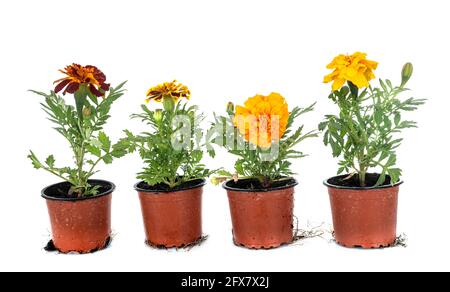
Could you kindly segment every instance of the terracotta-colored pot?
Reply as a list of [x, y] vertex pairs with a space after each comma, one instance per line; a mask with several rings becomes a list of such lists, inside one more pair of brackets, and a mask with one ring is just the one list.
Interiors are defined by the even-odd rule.
[[145, 230], [147, 244], [154, 246], [167, 248], [182, 247], [198, 241], [202, 236], [202, 198], [203, 186], [207, 183], [203, 178], [192, 182], [187, 188], [174, 191], [160, 190], [154, 190], [143, 182], [136, 184], [135, 188], [138, 192], [140, 200]]
[[42, 192], [42, 197], [46, 199], [51, 224], [53, 244], [57, 250], [63, 253], [75, 252], [80, 253], [88, 253], [105, 248], [110, 239], [111, 231], [111, 203], [112, 193], [115, 188], [114, 184], [110, 182], [101, 180], [89, 180], [90, 185], [101, 185], [99, 194], [92, 197], [72, 198], [68, 198], [64, 196], [70, 188], [70, 184], [66, 182], [56, 184], [45, 188]]
[[335, 239], [337, 243], [346, 247], [378, 248], [390, 246], [396, 241], [397, 212], [399, 185], [403, 182], [399, 182], [394, 185], [387, 185], [376, 187], [351, 187], [335, 185], [329, 182], [346, 176], [339, 176], [326, 180], [324, 183], [328, 188], [332, 212]]
[[[231, 180], [224, 183], [223, 187], [227, 190], [233, 229], [233, 236], [235, 244], [237, 245], [255, 249], [264, 249], [275, 248], [285, 244], [291, 243], [293, 239], [293, 219], [294, 197], [294, 188], [297, 183], [295, 179], [290, 179], [285, 185], [272, 188], [273, 189], [254, 189], [256, 190], [242, 188]], [[240, 180], [244, 185], [246, 180]]]

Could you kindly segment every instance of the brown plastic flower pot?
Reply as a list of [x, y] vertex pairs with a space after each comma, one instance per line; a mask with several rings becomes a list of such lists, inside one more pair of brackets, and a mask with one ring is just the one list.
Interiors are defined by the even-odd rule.
[[53, 244], [57, 250], [63, 253], [75, 252], [84, 254], [100, 250], [106, 247], [110, 239], [111, 231], [111, 203], [112, 193], [115, 188], [114, 184], [110, 182], [101, 180], [89, 180], [90, 185], [99, 185], [100, 187], [98, 195], [90, 197], [74, 198], [68, 198], [67, 194], [71, 184], [65, 182], [56, 184], [45, 188], [42, 192], [42, 197], [46, 199], [51, 224]]
[[[397, 212], [399, 185], [403, 182], [399, 182], [393, 185], [387, 184], [377, 187], [361, 187], [341, 186], [337, 183], [347, 176], [332, 177], [323, 183], [328, 187], [332, 213], [335, 239], [337, 243], [346, 247], [377, 248], [387, 247], [393, 245], [396, 240]], [[386, 178], [389, 182], [391, 178]]]
[[173, 248], [186, 246], [200, 240], [202, 236], [202, 197], [203, 187], [207, 182], [202, 179], [198, 179], [182, 186], [178, 189], [172, 190], [149, 186], [143, 182], [136, 184], [135, 188], [138, 192], [140, 200], [146, 236], [146, 243], [152, 246], [167, 248]]
[[289, 179], [279, 186], [275, 186], [270, 189], [250, 189], [242, 187], [252, 184], [252, 180], [244, 179], [237, 182], [231, 181], [225, 182], [223, 186], [227, 190], [233, 229], [234, 244], [241, 246], [254, 249], [268, 249], [291, 243], [293, 239], [293, 219], [294, 197], [294, 188], [297, 183], [295, 179]]

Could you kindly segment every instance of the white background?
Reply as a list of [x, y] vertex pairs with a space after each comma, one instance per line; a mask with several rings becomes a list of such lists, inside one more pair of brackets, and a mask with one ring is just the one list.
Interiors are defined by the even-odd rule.
[[[448, 41], [450, 22], [448, 1], [241, 1], [170, 1], [48, 1], [16, 1], [1, 1], [0, 8], [1, 155], [0, 240], [0, 270], [115, 271], [348, 271], [450, 270], [450, 260], [448, 223], [450, 219], [448, 183], [448, 132], [450, 45]], [[39, 105], [41, 99], [26, 89], [51, 90], [53, 81], [61, 77], [57, 70], [72, 62], [95, 65], [105, 72], [112, 85], [128, 79], [127, 94], [114, 105], [107, 133], [116, 139], [122, 135], [122, 129], [141, 130], [139, 121], [129, 120], [129, 115], [139, 110], [149, 86], [176, 78], [192, 90], [192, 101], [210, 115], [214, 111], [223, 113], [228, 100], [238, 103], [257, 93], [279, 92], [287, 98], [290, 106], [305, 106], [317, 100], [316, 111], [301, 119], [308, 129], [315, 128], [324, 115], [336, 109], [327, 98], [331, 85], [322, 83], [326, 64], [338, 53], [352, 53], [357, 50], [367, 52], [369, 58], [379, 62], [377, 76], [399, 82], [401, 66], [408, 61], [414, 64], [414, 74], [409, 84], [414, 96], [429, 98], [428, 103], [411, 116], [421, 127], [404, 132], [405, 141], [399, 151], [398, 164], [404, 171], [405, 184], [401, 186], [398, 231], [409, 235], [408, 247], [379, 250], [358, 250], [342, 248], [322, 239], [312, 239], [296, 245], [268, 251], [253, 251], [233, 246], [231, 239], [231, 225], [225, 191], [221, 187], [206, 186], [204, 193], [204, 232], [211, 236], [203, 245], [188, 252], [152, 250], [144, 245], [144, 235], [138, 198], [133, 188], [136, 173], [142, 165], [138, 157], [131, 155], [103, 169], [97, 177], [113, 181], [117, 186], [113, 202], [113, 228], [116, 234], [111, 248], [93, 255], [63, 255], [46, 253], [42, 248], [51, 236], [45, 202], [40, 196], [40, 189], [59, 180], [42, 171], [34, 170], [26, 157], [28, 149], [33, 149], [41, 158], [54, 153], [59, 166], [72, 161], [66, 143], [51, 127]], [[296, 215], [301, 218], [303, 228], [307, 223], [330, 225], [331, 219], [327, 192], [321, 181], [335, 174], [337, 162], [319, 139], [304, 141], [300, 148], [311, 156], [293, 163], [300, 183], [296, 190]], [[215, 161], [206, 160], [211, 167], [232, 165], [233, 157], [221, 152]]]

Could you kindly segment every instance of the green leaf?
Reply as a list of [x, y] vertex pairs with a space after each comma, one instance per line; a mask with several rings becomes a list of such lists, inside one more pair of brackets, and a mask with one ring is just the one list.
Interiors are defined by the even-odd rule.
[[111, 142], [109, 138], [104, 132], [100, 132], [98, 136], [98, 138], [100, 142], [102, 145], [102, 150], [108, 153], [110, 151], [111, 147]]
[[329, 131], [327, 131], [324, 133], [323, 142], [326, 147], [327, 146], [329, 142]]
[[318, 124], [320, 125], [318, 127], [319, 131], [321, 131], [325, 130], [326, 126], [327, 128], [328, 122], [329, 121], [324, 121]]
[[392, 127], [392, 122], [390, 120], [388, 116], [384, 116], [384, 124], [386, 129], [390, 130]]
[[394, 119], [394, 123], [396, 127], [398, 126], [401, 120], [401, 114], [397, 112], [395, 115]]
[[107, 164], [111, 164], [113, 161], [113, 157], [110, 155], [108, 154], [103, 157], [103, 161]]
[[390, 89], [392, 90], [393, 88], [392, 82], [391, 81], [387, 79], [386, 82]]
[[336, 141], [332, 140], [330, 137], [329, 142], [332, 148], [332, 150], [333, 154], [332, 152], [333, 157], [337, 157], [341, 154], [342, 150]]
[[112, 146], [112, 150], [111, 155], [116, 158], [120, 158], [126, 155], [128, 152], [129, 146], [130, 148], [128, 141], [125, 139], [121, 139], [121, 140]]
[[51, 156], [48, 156], [45, 162], [50, 168], [53, 168], [54, 166], [55, 160], [53, 155], [49, 155]]
[[43, 97], [47, 97], [50, 96], [45, 93], [33, 90], [29, 90], [29, 91], [34, 93], [38, 95], [45, 96]]
[[396, 161], [396, 156], [395, 154], [391, 154], [389, 157], [389, 158], [386, 164], [386, 167], [390, 167], [394, 165], [395, 165]]
[[97, 96], [91, 93], [89, 89], [87, 93], [87, 94], [89, 98], [90, 99], [91, 99], [94, 104], [97, 105], [98, 105], [98, 100]]
[[381, 110], [377, 109], [375, 109], [375, 122], [379, 127], [382, 123], [383, 121], [383, 114]]
[[382, 152], [379, 159], [380, 162], [387, 158], [388, 157], [390, 153], [387, 151], [382, 151]]
[[244, 173], [243, 163], [246, 161], [243, 160], [237, 160], [235, 164], [235, 168], [238, 174], [243, 175]]
[[398, 138], [400, 139], [396, 139], [390, 142], [388, 143], [390, 144], [388, 144], [391, 149], [394, 149], [398, 147], [403, 140], [402, 138]]
[[32, 164], [35, 169], [39, 169], [43, 167], [42, 165], [36, 156], [31, 150], [30, 153], [27, 157], [32, 161]]
[[378, 179], [375, 185], [375, 186], [379, 186], [383, 184], [386, 178], [386, 172], [387, 171], [383, 170]]
[[394, 184], [398, 182], [400, 178], [401, 174], [401, 169], [397, 168], [391, 168], [387, 171], [391, 179], [391, 183]]
[[384, 84], [383, 80], [379, 79], [380, 84], [384, 91], [387, 92], [388, 92], [388, 90], [385, 83]]
[[206, 151], [208, 152], [208, 153], [211, 158], [215, 158], [216, 153], [214, 149], [210, 149]]
[[101, 149], [93, 145], [89, 144], [86, 145], [86, 150], [93, 155], [99, 157], [101, 157]]
[[399, 129], [410, 128], [415, 128], [417, 127], [417, 123], [413, 121], [402, 121], [398, 126]]
[[234, 175], [230, 172], [222, 169], [220, 170], [218, 170], [217, 173], [219, 176], [231, 177]]
[[200, 150], [195, 150], [191, 152], [191, 160], [195, 163], [199, 163], [201, 161], [203, 154], [204, 153]]

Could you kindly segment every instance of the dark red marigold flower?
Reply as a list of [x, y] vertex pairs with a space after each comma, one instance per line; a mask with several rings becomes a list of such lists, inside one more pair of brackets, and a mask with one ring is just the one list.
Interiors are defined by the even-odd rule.
[[81, 84], [85, 84], [89, 87], [90, 92], [98, 97], [104, 96], [105, 92], [109, 90], [110, 84], [105, 83], [106, 81], [106, 77], [104, 73], [96, 67], [91, 65], [83, 66], [74, 63], [73, 65], [66, 66], [64, 70], [58, 70], [64, 74], [68, 76], [66, 77], [55, 81], [54, 84], [58, 83], [57, 84], [54, 91], [57, 93], [65, 88], [63, 94], [69, 93], [72, 94], [76, 92], [79, 88]]

